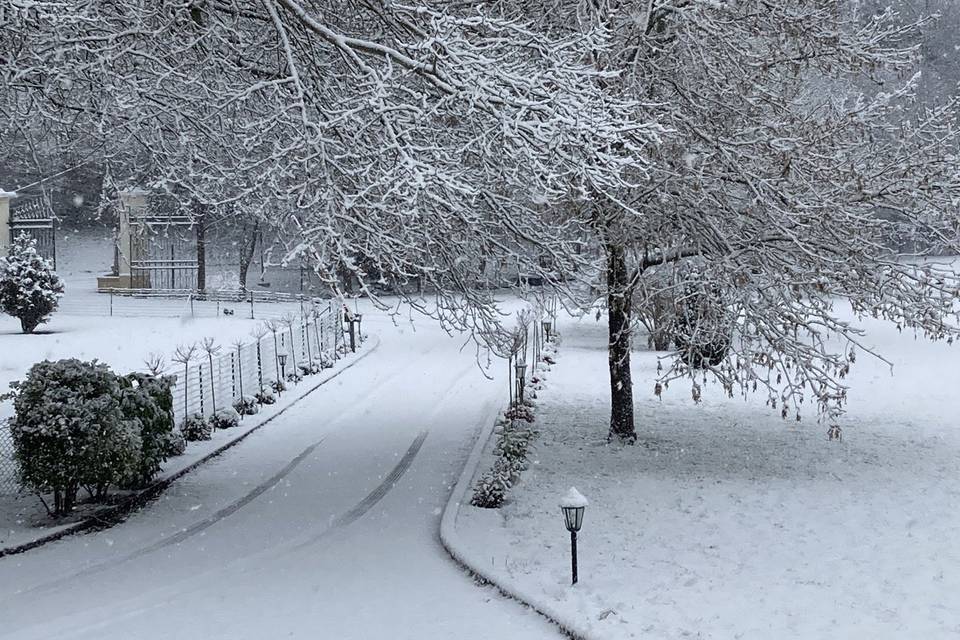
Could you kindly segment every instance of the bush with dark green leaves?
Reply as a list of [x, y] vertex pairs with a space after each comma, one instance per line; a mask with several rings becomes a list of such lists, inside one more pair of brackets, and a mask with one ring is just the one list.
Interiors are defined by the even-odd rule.
[[141, 443], [140, 459], [135, 473], [127, 482], [133, 486], [141, 486], [151, 481], [166, 460], [177, 447], [175, 431], [172, 389], [174, 379], [169, 376], [154, 376], [149, 374], [133, 373], [119, 379], [122, 391], [121, 405], [125, 418], [131, 422], [139, 432]]
[[191, 414], [184, 422], [181, 426], [181, 432], [185, 439], [189, 442], [209, 440], [212, 438], [212, 424], [200, 414]]
[[121, 386], [116, 375], [103, 363], [67, 359], [54, 362], [45, 361], [32, 365], [25, 380], [13, 384], [15, 416], [9, 425], [22, 484], [36, 492], [53, 494], [53, 513], [58, 516], [68, 514], [75, 505], [79, 489], [84, 486], [97, 498], [103, 498], [110, 486], [122, 482], [136, 473], [140, 459], [141, 442], [138, 425], [126, 418], [121, 402]]

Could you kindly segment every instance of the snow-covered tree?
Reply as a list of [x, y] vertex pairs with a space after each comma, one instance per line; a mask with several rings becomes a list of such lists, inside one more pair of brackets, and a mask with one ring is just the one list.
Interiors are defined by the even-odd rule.
[[41, 256], [36, 249], [36, 241], [25, 233], [21, 233], [15, 239], [6, 258], [0, 258], [0, 311], [19, 319], [24, 333], [32, 333], [39, 324], [46, 322], [57, 307], [64, 290], [63, 283], [53, 269], [51, 262]]
[[[611, 46], [603, 28], [542, 31], [521, 18], [443, 2], [402, 3], [277, 0], [210, 2], [95, 3], [72, 1], [27, 3], [6, 22], [0, 48], [8, 118], [40, 118], [99, 140], [116, 181], [126, 177], [174, 192], [192, 209], [242, 202], [244, 211], [260, 202], [265, 219], [297, 237], [287, 258], [313, 264], [321, 280], [337, 288], [345, 270], [369, 293], [380, 278], [422, 282], [425, 289], [443, 292], [443, 302], [431, 312], [463, 327], [495, 320], [487, 295], [474, 289], [476, 254], [522, 264], [523, 272], [542, 272], [540, 254], [551, 254], [553, 264], [570, 267], [569, 253], [545, 220], [550, 203], [587, 200], [594, 189], [629, 186], [643, 174], [645, 150], [660, 130], [645, 119], [633, 99], [614, 96], [603, 88], [608, 74], [594, 69], [583, 53]], [[373, 261], [370, 275], [359, 262], [359, 256]]]
[[606, 255], [611, 349], [612, 437], [635, 439], [629, 360], [633, 294], [648, 275], [678, 302], [688, 292], [715, 297], [715, 304], [701, 304], [703, 330], [693, 330], [689, 303], [681, 315], [700, 355], [729, 340], [725, 357], [678, 357], [657, 385], [658, 391], [673, 378], [708, 368], [729, 393], [764, 388], [771, 404], [786, 413], [806, 401], [833, 416], [847, 393], [842, 381], [861, 332], [841, 319], [835, 307], [844, 300], [861, 316], [879, 316], [933, 338], [952, 338], [957, 333], [956, 301], [960, 284], [954, 267], [922, 256], [957, 253], [959, 199], [955, 104], [915, 106], [918, 24], [907, 23], [890, 11], [864, 16], [853, 3], [818, 0], [755, 3], [654, 0], [646, 2], [589, 2], [567, 21], [589, 16], [616, 33], [620, 46], [595, 58], [599, 68], [622, 71], [610, 90], [632, 94], [649, 106], [647, 112], [670, 131], [653, 153], [647, 180], [636, 189], [599, 192], [593, 202], [595, 226]]
[[[854, 1], [806, 0], [760, 2], [676, 0], [553, 2], [514, 0], [484, 3], [276, 0], [103, 3], [34, 0], [19, 4], [0, 28], [1, 118], [50, 122], [97, 141], [116, 175], [163, 187], [197, 210], [238, 202], [263, 202], [264, 219], [296, 236], [287, 257], [306, 260], [335, 291], [346, 273], [375, 298], [373, 285], [418, 283], [436, 299], [409, 298], [414, 305], [452, 325], [487, 335], [499, 319], [487, 290], [477, 286], [479, 265], [500, 264], [536, 276], [580, 303], [572, 283], [604, 272], [610, 324], [611, 435], [630, 442], [635, 436], [630, 357], [633, 292], [646, 275], [691, 261], [696, 267], [697, 306], [711, 318], [735, 318], [727, 358], [681, 357], [663, 379], [689, 374], [690, 363], [709, 366], [729, 391], [765, 386], [778, 406], [810, 400], [829, 413], [842, 401], [849, 350], [832, 348], [828, 332], [857, 342], [857, 328], [842, 323], [833, 309], [836, 300], [940, 338], [953, 336], [954, 270], [901, 256], [907, 236], [926, 251], [955, 251], [956, 170], [953, 104], [918, 110], [913, 102], [918, 29], [891, 12], [866, 15]], [[603, 258], [598, 266], [581, 247], [588, 236]], [[703, 293], [718, 296], [721, 308], [704, 302]]]

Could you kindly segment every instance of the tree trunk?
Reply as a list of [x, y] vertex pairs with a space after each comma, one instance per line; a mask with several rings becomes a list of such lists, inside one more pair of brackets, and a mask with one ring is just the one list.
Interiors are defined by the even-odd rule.
[[248, 270], [254, 255], [259, 233], [259, 220], [255, 220], [247, 236], [247, 229], [245, 225], [244, 230], [243, 237], [241, 241], [239, 269], [239, 283], [241, 290], [247, 290], [247, 282]]
[[205, 238], [207, 205], [199, 202], [195, 200], [193, 206], [196, 229], [197, 267], [197, 289], [201, 291], [205, 290], [206, 286], [206, 242]]
[[622, 442], [632, 444], [636, 441], [631, 372], [631, 339], [632, 299], [624, 247], [609, 242], [606, 247], [607, 253], [607, 287], [609, 343], [608, 354], [611, 394], [611, 414], [608, 441], [616, 439]]
[[33, 333], [36, 328], [39, 324], [32, 316], [25, 316], [20, 318], [22, 332], [25, 334], [29, 334]]

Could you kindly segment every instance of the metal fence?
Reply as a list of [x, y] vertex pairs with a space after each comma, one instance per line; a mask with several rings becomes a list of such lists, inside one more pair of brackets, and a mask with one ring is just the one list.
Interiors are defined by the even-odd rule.
[[[178, 425], [191, 416], [198, 414], [208, 418], [221, 409], [234, 406], [241, 398], [262, 393], [277, 394], [277, 383], [281, 380], [288, 389], [308, 371], [316, 372], [332, 366], [349, 348], [349, 341], [345, 338], [342, 309], [329, 301], [290, 295], [284, 296], [273, 294], [273, 301], [298, 302], [297, 308], [288, 306], [282, 315], [283, 307], [263, 305], [260, 318], [268, 309], [273, 317], [264, 321], [256, 341], [224, 345], [216, 344], [210, 339], [185, 347], [180, 347], [163, 373], [176, 376], [173, 392], [175, 418]], [[13, 442], [7, 421], [0, 419], [0, 495], [8, 495], [20, 491]], [[194, 301], [194, 311], [229, 300], [229, 296], [207, 295]], [[255, 296], [254, 305], [266, 303], [262, 296]], [[146, 315], [141, 306], [138, 315]]]
[[253, 290], [213, 290], [205, 291], [191, 290], [121, 289], [101, 288], [97, 294], [67, 296], [62, 299], [58, 309], [63, 314], [129, 317], [215, 317], [226, 314], [253, 319], [277, 317], [285, 311], [282, 306], [304, 313], [319, 302], [326, 304], [326, 300], [305, 295]]
[[14, 458], [14, 447], [7, 420], [0, 418], [0, 495], [16, 493], [19, 489], [19, 485], [17, 475], [17, 467]]
[[179, 349], [166, 373], [178, 376], [173, 391], [175, 413], [179, 423], [196, 414], [209, 417], [220, 409], [231, 406], [243, 397], [274, 391], [278, 380], [288, 385], [309, 372], [331, 366], [345, 348], [339, 309], [329, 305], [322, 309], [315, 306], [298, 315], [267, 321], [262, 330], [264, 335], [254, 342], [226, 345], [202, 343]]

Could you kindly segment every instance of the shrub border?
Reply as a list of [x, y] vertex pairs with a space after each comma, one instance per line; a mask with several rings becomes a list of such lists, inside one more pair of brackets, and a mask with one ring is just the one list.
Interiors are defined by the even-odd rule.
[[505, 407], [495, 405], [496, 410], [487, 414], [461, 474], [448, 499], [441, 518], [439, 536], [442, 545], [450, 557], [471, 576], [494, 587], [504, 596], [532, 609], [556, 626], [565, 635], [573, 640], [594, 640], [591, 634], [583, 628], [579, 622], [566, 615], [551, 603], [523, 592], [519, 587], [488, 569], [485, 564], [472, 560], [471, 547], [460, 538], [456, 529], [456, 521], [463, 504], [469, 506], [474, 477], [483, 459], [483, 454], [494, 433], [498, 419]]
[[277, 412], [251, 427], [207, 454], [183, 468], [169, 475], [154, 480], [149, 486], [126, 497], [117, 504], [109, 507], [85, 519], [64, 528], [31, 541], [8, 547], [0, 548], [0, 558], [23, 553], [67, 536], [91, 530], [104, 530], [122, 522], [132, 512], [158, 496], [173, 482], [238, 444], [250, 435], [282, 415], [289, 409], [328, 382], [354, 366], [373, 352], [380, 346], [380, 336], [373, 336], [372, 344], [361, 352], [351, 361], [315, 384]]

